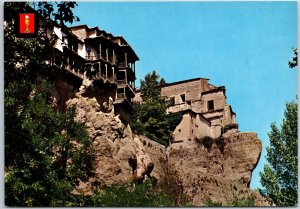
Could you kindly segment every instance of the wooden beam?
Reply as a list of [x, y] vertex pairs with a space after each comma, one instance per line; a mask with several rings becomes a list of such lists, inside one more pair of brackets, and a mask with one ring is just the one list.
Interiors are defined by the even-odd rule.
[[101, 77], [101, 62], [99, 62], [99, 70], [98, 68], [99, 72], [99, 76]]
[[106, 61], [108, 61], [108, 48], [106, 48]]
[[113, 64], [115, 64], [115, 50], [113, 48]]
[[99, 48], [100, 52], [99, 50], [100, 54], [99, 52], [99, 58], [101, 59], [102, 58], [102, 54], [101, 49], [102, 51], [101, 47], [101, 43], [99, 44]]
[[107, 79], [107, 64], [105, 64], [105, 66], [106, 74], [105, 79]]

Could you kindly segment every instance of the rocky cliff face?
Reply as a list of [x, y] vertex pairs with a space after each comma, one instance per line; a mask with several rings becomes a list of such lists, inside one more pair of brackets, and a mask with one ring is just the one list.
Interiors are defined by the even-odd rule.
[[[258, 194], [249, 189], [249, 185], [251, 178], [251, 174], [259, 159], [262, 146], [260, 141], [255, 133], [231, 133], [225, 134], [217, 140], [213, 140], [209, 138], [197, 140], [194, 142], [172, 144], [168, 149], [157, 143], [142, 136], [133, 136], [129, 125], [124, 125], [118, 116], [114, 115], [113, 106], [108, 105], [106, 113], [102, 111], [102, 104], [99, 103], [94, 94], [94, 87], [92, 82], [88, 80], [84, 80], [82, 85], [77, 93], [66, 101], [67, 106], [76, 106], [77, 112], [76, 120], [85, 123], [89, 134], [96, 152], [95, 168], [96, 172], [95, 179], [99, 180], [107, 185], [117, 184], [121, 184], [131, 180], [142, 181], [150, 175], [155, 177], [159, 180], [164, 180], [171, 177], [182, 186], [184, 194], [192, 200], [193, 205], [200, 206], [204, 205], [208, 199], [219, 202], [226, 203], [241, 198], [254, 198], [256, 205], [263, 206], [268, 205], [267, 201]], [[91, 185], [93, 178], [89, 183], [79, 185], [78, 192], [87, 194], [91, 192]]]
[[210, 139], [209, 138], [185, 144], [181, 143], [171, 145], [167, 151], [169, 172], [176, 174], [176, 179], [182, 186], [185, 194], [190, 197], [194, 205], [204, 205], [209, 199], [224, 204], [232, 202], [238, 199], [244, 199], [253, 198], [256, 205], [263, 206], [270, 204], [258, 194], [249, 189], [252, 172], [256, 165], [259, 159], [261, 150], [261, 143], [255, 133], [233, 133], [222, 137], [216, 140]]
[[[83, 84], [73, 98], [71, 98], [66, 102], [67, 106], [76, 106], [76, 120], [85, 124], [88, 132], [93, 143], [94, 148], [96, 152], [95, 166], [96, 174], [95, 179], [99, 180], [107, 185], [117, 184], [121, 184], [130, 180], [141, 181], [150, 174], [159, 179], [164, 179], [164, 174], [163, 169], [166, 162], [166, 158], [165, 147], [142, 136], [133, 136], [129, 125], [124, 125], [118, 116], [114, 115], [113, 106], [109, 106], [108, 104], [104, 104], [107, 113], [103, 112], [103, 105], [99, 103], [94, 94], [94, 87], [91, 81], [84, 79]], [[94, 179], [91, 179], [90, 183], [80, 185], [78, 189], [79, 192], [89, 193], [91, 189], [91, 183]]]

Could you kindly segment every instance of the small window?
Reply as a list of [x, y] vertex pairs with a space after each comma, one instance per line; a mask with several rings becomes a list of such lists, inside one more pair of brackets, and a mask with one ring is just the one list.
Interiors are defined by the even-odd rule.
[[208, 104], [208, 111], [213, 110], [214, 110], [214, 101], [213, 100], [209, 100], [207, 104]]
[[170, 104], [171, 106], [175, 105], [175, 97], [171, 97], [170, 100]]
[[178, 129], [178, 132], [181, 132], [181, 129]]
[[185, 94], [181, 94], [180, 96], [183, 103], [184, 101], [185, 103]]

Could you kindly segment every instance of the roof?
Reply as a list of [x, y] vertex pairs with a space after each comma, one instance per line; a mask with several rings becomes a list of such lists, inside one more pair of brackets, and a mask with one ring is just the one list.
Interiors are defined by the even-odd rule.
[[219, 86], [221, 87], [217, 87], [207, 91], [202, 92], [201, 95], [207, 94], [220, 91], [224, 91], [225, 92], [226, 91], [225, 86]]
[[210, 80], [206, 78], [202, 78], [198, 77], [200, 78], [196, 78], [185, 80], [180, 81], [169, 83], [168, 83], [161, 85], [163, 87], [168, 86], [175, 85], [183, 83], [194, 82], [192, 81], [202, 80], [200, 79], [205, 80]]
[[69, 29], [65, 26], [63, 27], [61, 27], [62, 33], [63, 31], [66, 35], [70, 35], [71, 36], [79, 42], [83, 44], [84, 42], [81, 40], [73, 33], [72, 32], [71, 30], [67, 30]]
[[[98, 28], [100, 27], [93, 27], [91, 28], [86, 25], [87, 24], [81, 24], [83, 25], [72, 26], [68, 28], [72, 31], [72, 29], [80, 29], [82, 28], [86, 30], [87, 31], [91, 31], [95, 30], [99, 33], [103, 33], [104, 35], [109, 37], [113, 42], [116, 40], [120, 40], [125, 44], [120, 45], [122, 48], [127, 49], [136, 57], [136, 60], [139, 60], [139, 58], [135, 52], [125, 39], [120, 35], [115, 36], [110, 33], [109, 33], [104, 30]], [[92, 38], [88, 38], [86, 39], [91, 39], [96, 38], [98, 37], [94, 37]]]

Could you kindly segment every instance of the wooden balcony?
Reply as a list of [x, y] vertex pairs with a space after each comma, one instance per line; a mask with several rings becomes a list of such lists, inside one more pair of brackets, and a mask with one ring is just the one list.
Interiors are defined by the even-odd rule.
[[117, 93], [116, 96], [114, 103], [114, 105], [119, 105], [123, 104], [128, 107], [129, 110], [132, 110], [133, 109], [132, 100], [132, 99], [126, 96], [126, 93]]
[[88, 56], [89, 55], [85, 56], [85, 59], [89, 61], [96, 61], [100, 62], [99, 61], [103, 63], [106, 63], [112, 66], [117, 66], [117, 63], [111, 60], [112, 59], [107, 59], [107, 58], [100, 55], [90, 55]]
[[135, 93], [135, 92], [129, 83], [124, 79], [122, 80], [117, 80], [118, 89], [119, 88], [127, 88], [125, 89], [129, 90], [130, 93], [129, 94], [134, 97]]
[[84, 76], [81, 72], [80, 74], [80, 70], [73, 66], [69, 65], [64, 65], [64, 69], [76, 76], [82, 79], [84, 78]]

